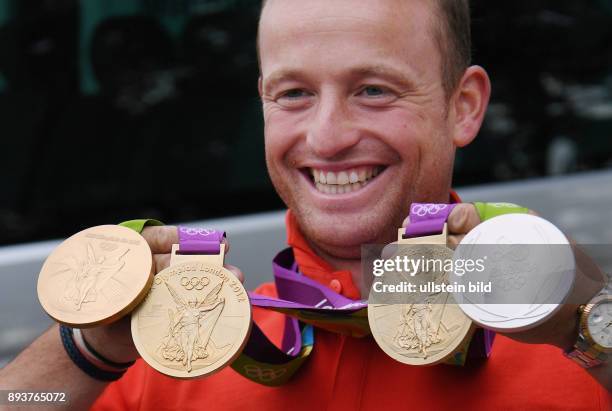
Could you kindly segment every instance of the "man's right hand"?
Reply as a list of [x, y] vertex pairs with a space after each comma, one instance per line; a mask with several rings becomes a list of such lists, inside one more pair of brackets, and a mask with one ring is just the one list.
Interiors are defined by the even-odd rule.
[[[130, 321], [131, 313], [111, 324], [82, 330], [83, 336], [92, 347], [102, 356], [114, 362], [124, 363], [136, 360], [139, 356], [132, 339]], [[151, 226], [144, 228], [141, 234], [147, 242], [152, 252], [154, 274], [158, 273], [169, 266], [172, 245], [178, 243], [178, 232], [175, 226]], [[225, 268], [231, 270], [242, 282], [244, 279], [242, 272], [236, 267], [226, 264]], [[229, 243], [224, 239], [226, 254], [229, 250]]]

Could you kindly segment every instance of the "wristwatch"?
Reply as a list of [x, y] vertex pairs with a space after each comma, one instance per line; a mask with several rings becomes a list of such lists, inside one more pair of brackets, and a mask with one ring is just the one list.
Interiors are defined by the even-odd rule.
[[579, 307], [579, 334], [578, 339], [574, 346], [565, 352], [566, 356], [585, 368], [590, 368], [606, 362], [612, 354], [612, 294], [608, 293], [601, 293], [596, 296], [588, 303]]

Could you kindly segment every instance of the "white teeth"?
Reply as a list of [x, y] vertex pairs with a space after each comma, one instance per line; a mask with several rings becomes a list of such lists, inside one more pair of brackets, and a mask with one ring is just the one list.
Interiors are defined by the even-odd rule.
[[363, 167], [359, 169], [359, 181], [364, 182], [366, 181], [366, 168]]
[[375, 167], [370, 166], [366, 167], [360, 167], [337, 172], [318, 170], [320, 169], [310, 169], [316, 187], [318, 191], [329, 194], [339, 194], [350, 193], [359, 190], [367, 184], [382, 171], [381, 167]]
[[337, 184], [337, 181], [336, 174], [331, 172], [328, 172], [326, 177], [326, 184], [333, 185]]

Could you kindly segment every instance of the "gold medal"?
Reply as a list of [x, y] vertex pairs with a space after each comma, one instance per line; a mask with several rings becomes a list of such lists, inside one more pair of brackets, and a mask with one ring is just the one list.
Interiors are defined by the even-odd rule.
[[86, 229], [72, 236], [60, 244], [46, 260], [39, 275], [37, 287], [38, 297], [43, 309], [57, 322], [73, 327], [84, 328], [107, 324], [117, 320], [128, 313], [143, 300], [153, 280], [151, 251], [145, 239], [129, 228], [112, 225], [105, 225]]
[[[374, 298], [371, 291], [369, 299], [375, 303], [368, 305], [368, 318], [372, 334], [375, 340], [385, 353], [400, 362], [411, 365], [433, 365], [449, 359], [456, 351], [465, 346], [473, 331], [472, 322], [455, 302], [450, 292], [442, 291], [447, 283], [449, 273], [442, 268], [418, 272], [412, 276], [408, 276], [404, 273], [389, 273], [393, 283], [398, 284], [398, 279], [407, 279], [419, 292], [404, 294], [401, 298], [402, 303], [378, 304], [380, 297]], [[445, 224], [443, 234], [418, 238], [404, 239], [401, 230], [397, 244], [398, 248], [391, 258], [397, 257], [423, 261], [430, 260], [447, 261], [453, 257], [452, 251], [446, 247], [447, 231]], [[413, 247], [400, 247], [410, 243]]]
[[220, 245], [220, 254], [210, 255], [177, 255], [178, 245], [173, 246], [170, 266], [156, 275], [151, 290], [141, 305], [133, 312], [131, 326], [133, 339], [137, 349], [144, 360], [159, 372], [176, 378], [193, 378], [208, 375], [220, 370], [239, 356], [249, 336], [251, 327], [251, 307], [247, 292], [239, 280], [228, 270], [223, 267], [225, 244]]

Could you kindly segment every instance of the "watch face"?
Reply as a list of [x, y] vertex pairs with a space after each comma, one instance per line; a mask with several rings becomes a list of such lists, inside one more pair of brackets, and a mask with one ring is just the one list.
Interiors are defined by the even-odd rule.
[[598, 303], [592, 308], [587, 321], [588, 330], [594, 342], [603, 347], [608, 349], [612, 348], [612, 299], [607, 299]]

